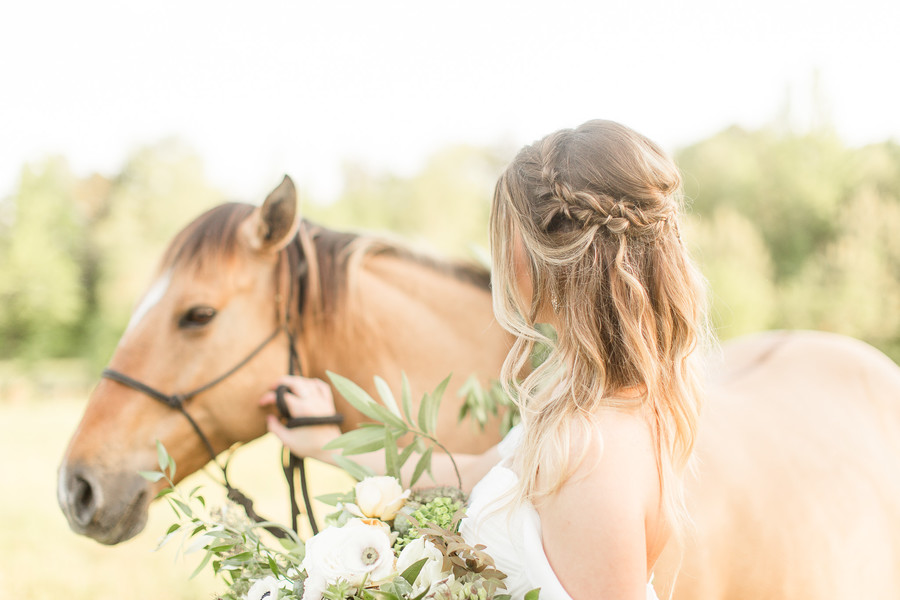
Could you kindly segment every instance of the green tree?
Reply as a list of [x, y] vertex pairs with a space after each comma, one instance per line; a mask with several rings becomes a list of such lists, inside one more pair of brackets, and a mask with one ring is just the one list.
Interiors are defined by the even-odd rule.
[[17, 357], [28, 360], [43, 357], [65, 356], [72, 351], [84, 305], [77, 257], [84, 241], [82, 217], [69, 199], [76, 182], [64, 159], [50, 159], [37, 165], [25, 167], [22, 172], [18, 191], [6, 201], [7, 218], [0, 231], [0, 336], [3, 341], [0, 353], [1, 358]]

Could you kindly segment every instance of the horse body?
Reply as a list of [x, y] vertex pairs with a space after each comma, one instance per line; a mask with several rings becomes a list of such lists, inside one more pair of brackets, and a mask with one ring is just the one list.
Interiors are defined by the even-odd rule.
[[[818, 332], [769, 332], [736, 340], [723, 346], [723, 364], [718, 367], [702, 417], [696, 451], [697, 473], [687, 481], [688, 506], [697, 528], [687, 544], [674, 598], [695, 600], [895, 598], [900, 597], [900, 369], [882, 354], [855, 339]], [[678, 557], [672, 552], [658, 567], [660, 596], [665, 598]]]
[[[670, 548], [657, 565], [655, 584], [666, 598], [678, 563], [682, 565], [673, 596], [678, 600], [899, 598], [900, 589], [900, 369], [876, 350], [847, 338], [808, 332], [761, 334], [726, 344], [701, 420], [696, 449], [698, 470], [687, 482], [687, 500], [697, 527], [680, 560]], [[390, 245], [305, 224], [297, 229], [292, 186], [281, 185], [258, 210], [244, 204], [218, 208], [199, 218], [171, 243], [156, 279], [110, 361], [110, 366], [167, 393], [193, 389], [225, 372], [280, 326], [292, 330], [305, 375], [324, 378], [330, 369], [371, 390], [373, 375], [381, 375], [396, 390], [404, 369], [416, 395], [430, 390], [452, 370], [451, 391], [473, 373], [484, 382], [498, 374], [511, 340], [493, 321], [486, 272], [430, 262]], [[140, 532], [154, 488], [136, 474], [156, 467], [154, 441], [161, 440], [177, 462], [179, 479], [205, 465], [209, 453], [182, 414], [118, 382], [104, 379], [96, 387], [60, 467], [59, 501], [73, 529], [104, 543], [117, 543]], [[280, 333], [240, 370], [184, 404], [217, 452], [265, 433], [265, 415], [257, 400], [288, 368], [287, 334]], [[483, 433], [457, 421], [458, 397], [446, 394], [437, 434], [451, 449], [475, 453], [497, 442], [497, 426], [490, 423]], [[345, 430], [363, 420], [337, 396], [338, 410], [346, 416]]]

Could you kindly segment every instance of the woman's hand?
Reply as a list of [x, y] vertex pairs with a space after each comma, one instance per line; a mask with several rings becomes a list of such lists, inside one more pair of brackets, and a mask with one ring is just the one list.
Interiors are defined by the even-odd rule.
[[[290, 392], [285, 394], [285, 400], [291, 418], [302, 417], [327, 416], [335, 415], [336, 409], [331, 389], [324, 381], [296, 376], [282, 376], [270, 390], [263, 395], [259, 402], [261, 406], [276, 406], [276, 388], [281, 385], [288, 387]], [[302, 457], [310, 457], [331, 462], [329, 453], [323, 451], [322, 447], [339, 436], [341, 432], [339, 427], [333, 424], [319, 425], [290, 429], [284, 426], [273, 414], [266, 419], [269, 431], [276, 435], [293, 454]]]

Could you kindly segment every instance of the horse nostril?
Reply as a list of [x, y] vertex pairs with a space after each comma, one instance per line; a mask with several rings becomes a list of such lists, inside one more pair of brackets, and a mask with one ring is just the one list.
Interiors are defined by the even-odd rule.
[[75, 476], [72, 481], [71, 487], [72, 495], [72, 508], [73, 516], [76, 522], [83, 527], [88, 525], [95, 515], [97, 508], [97, 499], [92, 486], [88, 480], [81, 476]]

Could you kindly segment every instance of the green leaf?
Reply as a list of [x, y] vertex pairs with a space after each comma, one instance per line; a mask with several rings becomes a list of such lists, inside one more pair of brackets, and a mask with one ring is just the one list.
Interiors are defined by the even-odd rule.
[[156, 441], [157, 450], [158, 464], [160, 471], [164, 473], [169, 464], [169, 457], [167, 451], [159, 440]]
[[379, 587], [380, 591], [392, 594], [402, 599], [408, 598], [412, 595], [413, 589], [411, 584], [401, 577], [396, 577], [387, 583], [383, 584]]
[[398, 417], [402, 418], [399, 408], [391, 390], [385, 380], [376, 375], [374, 379], [376, 388], [385, 406]]
[[408, 423], [413, 424], [414, 420], [412, 416], [412, 397], [409, 382], [405, 372], [402, 373], [401, 396], [404, 414]]
[[440, 399], [429, 394], [425, 394], [420, 405], [418, 419], [421, 430], [428, 434], [433, 434], [437, 426], [439, 403]]
[[335, 506], [339, 503], [353, 502], [356, 497], [352, 489], [350, 492], [340, 492], [316, 496], [315, 499], [331, 506]]
[[356, 409], [374, 421], [390, 425], [404, 430], [406, 426], [403, 420], [384, 407], [378, 404], [358, 385], [348, 379], [328, 371], [327, 373], [338, 392]]
[[268, 558], [268, 563], [270, 571], [276, 576], [280, 575], [280, 570], [276, 562], [270, 554], [267, 558]]
[[385, 428], [383, 441], [385, 457], [386, 474], [395, 478], [400, 482], [400, 473], [398, 463], [398, 451], [395, 438], [389, 429]]
[[359, 481], [363, 480], [367, 477], [371, 477], [375, 476], [374, 471], [368, 467], [357, 463], [340, 455], [336, 455], [334, 459], [338, 466], [346, 472], [352, 477]]
[[374, 419], [376, 418], [372, 408], [378, 404], [360, 387], [352, 381], [344, 377], [327, 370], [327, 374], [337, 390], [352, 406], [367, 416]]
[[441, 382], [438, 385], [432, 393], [432, 395], [435, 399], [435, 401], [439, 404], [450, 380], [452, 376], [452, 373]]
[[422, 569], [427, 562], [429, 558], [424, 558], [417, 561], [411, 565], [399, 575], [411, 585], [414, 584]]
[[417, 445], [414, 443], [409, 443], [403, 450], [400, 454], [398, 460], [398, 470], [402, 471], [403, 466], [404, 466], [412, 454], [416, 451]]
[[155, 483], [162, 479], [165, 475], [161, 472], [155, 471], [139, 471], [140, 476], [148, 481]]
[[367, 600], [371, 598], [373, 600], [403, 600], [402, 598], [392, 593], [379, 590], [363, 590], [362, 593], [363, 598]]
[[420, 430], [429, 434], [428, 423], [429, 425], [428, 406], [430, 396], [426, 393], [422, 399], [419, 406], [418, 417], [417, 419]]
[[344, 455], [358, 454], [378, 450], [383, 447], [384, 439], [384, 432], [387, 428], [382, 425], [372, 424], [365, 424], [359, 428], [348, 432], [329, 442], [322, 448], [326, 450], [342, 449]]
[[206, 566], [210, 561], [213, 555], [211, 552], [207, 552], [204, 558], [198, 566], [194, 570], [191, 574], [188, 579], [192, 579], [198, 575]]
[[193, 513], [191, 509], [187, 504], [180, 500], [176, 498], [169, 499], [176, 504], [180, 508], [184, 515], [189, 518], [193, 518]]
[[541, 588], [536, 588], [526, 593], [524, 597], [524, 600], [539, 600], [539, 593]]
[[430, 470], [431, 459], [433, 448], [428, 448], [422, 455], [418, 461], [414, 470], [409, 486], [410, 487], [414, 486], [417, 481], [426, 470]]

